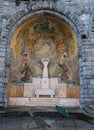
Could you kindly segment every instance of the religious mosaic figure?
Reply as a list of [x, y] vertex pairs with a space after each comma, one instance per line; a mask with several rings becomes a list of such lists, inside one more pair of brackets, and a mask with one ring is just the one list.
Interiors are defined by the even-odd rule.
[[64, 64], [58, 64], [60, 68], [61, 66], [62, 71], [61, 78], [62, 80], [67, 81], [68, 79], [67, 73], [68, 69], [68, 67]]
[[[33, 18], [22, 27], [19, 27], [14, 35], [11, 43], [12, 53], [11, 58], [10, 56], [11, 62], [9, 80], [10, 83], [25, 82], [31, 82], [33, 77], [40, 77], [42, 74], [42, 78], [55, 77], [56, 77], [60, 76], [62, 80], [68, 83], [70, 82], [72, 83], [76, 82], [78, 83], [79, 82], [78, 65], [78, 59], [76, 58], [78, 53], [78, 42], [76, 36], [74, 32], [65, 22], [58, 19], [54, 17], [46, 16], [38, 16], [40, 17]], [[32, 69], [31, 71], [31, 67], [32, 65]], [[23, 63], [23, 68], [22, 66]], [[49, 64], [49, 69], [48, 67]], [[68, 71], [68, 76], [67, 74]]]
[[27, 81], [31, 79], [30, 78], [32, 74], [31, 70], [28, 64], [26, 62], [24, 66], [25, 67], [21, 70], [21, 74], [24, 76], [20, 79], [23, 81]]

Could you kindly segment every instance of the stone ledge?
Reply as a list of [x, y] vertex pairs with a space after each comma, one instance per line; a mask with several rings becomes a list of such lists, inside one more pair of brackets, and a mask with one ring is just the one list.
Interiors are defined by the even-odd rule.
[[79, 99], [77, 98], [41, 98], [43, 97], [39, 98], [27, 98], [21, 97], [15, 98], [17, 97], [11, 97], [13, 98], [9, 98], [9, 100], [8, 105], [13, 106], [46, 106], [44, 107], [49, 106], [54, 106], [58, 105], [68, 107], [79, 107], [80, 106]]

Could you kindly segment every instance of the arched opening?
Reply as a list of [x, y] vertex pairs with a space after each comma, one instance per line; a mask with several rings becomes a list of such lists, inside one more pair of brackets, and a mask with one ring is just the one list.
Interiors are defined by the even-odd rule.
[[[79, 77], [79, 73], [78, 52], [78, 43], [76, 35], [72, 28], [64, 21], [59, 19], [54, 16], [37, 16], [28, 20], [20, 26], [17, 29], [14, 33], [14, 34], [11, 41], [10, 48], [10, 63], [9, 72], [8, 89], [8, 93], [9, 105], [36, 105], [40, 106], [43, 104], [43, 105], [47, 106], [48, 105], [52, 106], [57, 104], [61, 105], [70, 106], [79, 106], [79, 92], [80, 88]], [[41, 89], [41, 81], [44, 77], [43, 76], [43, 68], [44, 66], [42, 62], [43, 57], [45, 60], [49, 59], [49, 63], [47, 67], [48, 71], [48, 80], [45, 81], [45, 83], [48, 82], [48, 87], [54, 91], [53, 97], [52, 98], [53, 100], [52, 103], [49, 96], [50, 90], [47, 95], [45, 94], [40, 94], [38, 98], [36, 95], [35, 90], [37, 89]], [[41, 103], [42, 99], [48, 100], [47, 105], [45, 102], [45, 104]], [[40, 98], [40, 101], [35, 104], [32, 102], [39, 100]], [[46, 91], [47, 87], [46, 89], [43, 91]]]

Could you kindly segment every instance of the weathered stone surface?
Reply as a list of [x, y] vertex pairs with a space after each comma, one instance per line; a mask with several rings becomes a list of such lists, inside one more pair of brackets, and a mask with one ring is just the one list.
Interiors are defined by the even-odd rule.
[[[16, 7], [14, 2], [12, 1], [5, 1], [1, 0], [0, 3], [0, 31], [1, 29], [0, 38], [0, 83], [0, 87], [2, 87], [2, 83], [6, 83], [7, 85], [8, 80], [8, 71], [5, 71], [9, 69], [10, 59], [9, 47], [12, 35], [17, 28], [19, 26], [27, 20], [33, 17], [41, 14], [42, 15], [53, 15], [57, 17], [60, 17], [72, 27], [76, 33], [78, 40], [78, 51], [79, 65], [80, 79], [81, 93], [80, 91], [81, 96], [80, 101], [80, 106], [83, 107], [90, 103], [93, 101], [94, 89], [94, 4], [93, 0], [89, 1], [87, 1], [75, 0], [68, 1], [64, 0], [59, 0], [55, 3], [51, 2], [47, 2], [47, 0], [44, 0], [44, 2], [37, 1], [37, 3], [34, 2], [34, 3], [27, 6], [25, 3], [21, 3], [18, 8]], [[6, 85], [5, 85], [6, 88], [8, 86]], [[89, 93], [89, 97], [87, 96]], [[5, 96], [6, 98], [6, 93]]]

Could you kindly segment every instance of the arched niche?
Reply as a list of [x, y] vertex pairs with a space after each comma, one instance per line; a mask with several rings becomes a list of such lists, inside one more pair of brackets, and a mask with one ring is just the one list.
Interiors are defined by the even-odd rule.
[[[12, 87], [15, 94], [13, 94], [9, 96], [15, 95], [15, 97], [20, 97], [18, 96], [24, 97], [23, 90], [24, 83], [32, 83], [32, 78], [34, 77], [38, 77], [36, 78], [42, 77], [43, 63], [42, 65], [41, 59], [44, 58], [49, 58], [50, 60], [48, 68], [49, 72], [49, 78], [56, 78], [56, 76], [59, 80], [59, 83], [66, 83], [66, 98], [79, 98], [79, 91], [80, 87], [79, 78], [79, 72], [78, 51], [78, 42], [76, 34], [73, 29], [73, 28], [69, 26], [70, 25], [63, 20], [62, 20], [54, 16], [44, 16], [40, 15], [42, 16], [36, 16], [26, 21], [17, 28], [12, 37], [10, 47], [10, 61], [9, 78], [8, 82], [9, 86], [9, 92]], [[27, 63], [29, 67], [29, 73], [28, 70], [26, 71], [25, 63]], [[17, 89], [19, 89], [19, 94], [17, 93]], [[59, 89], [56, 91], [60, 91]]]

